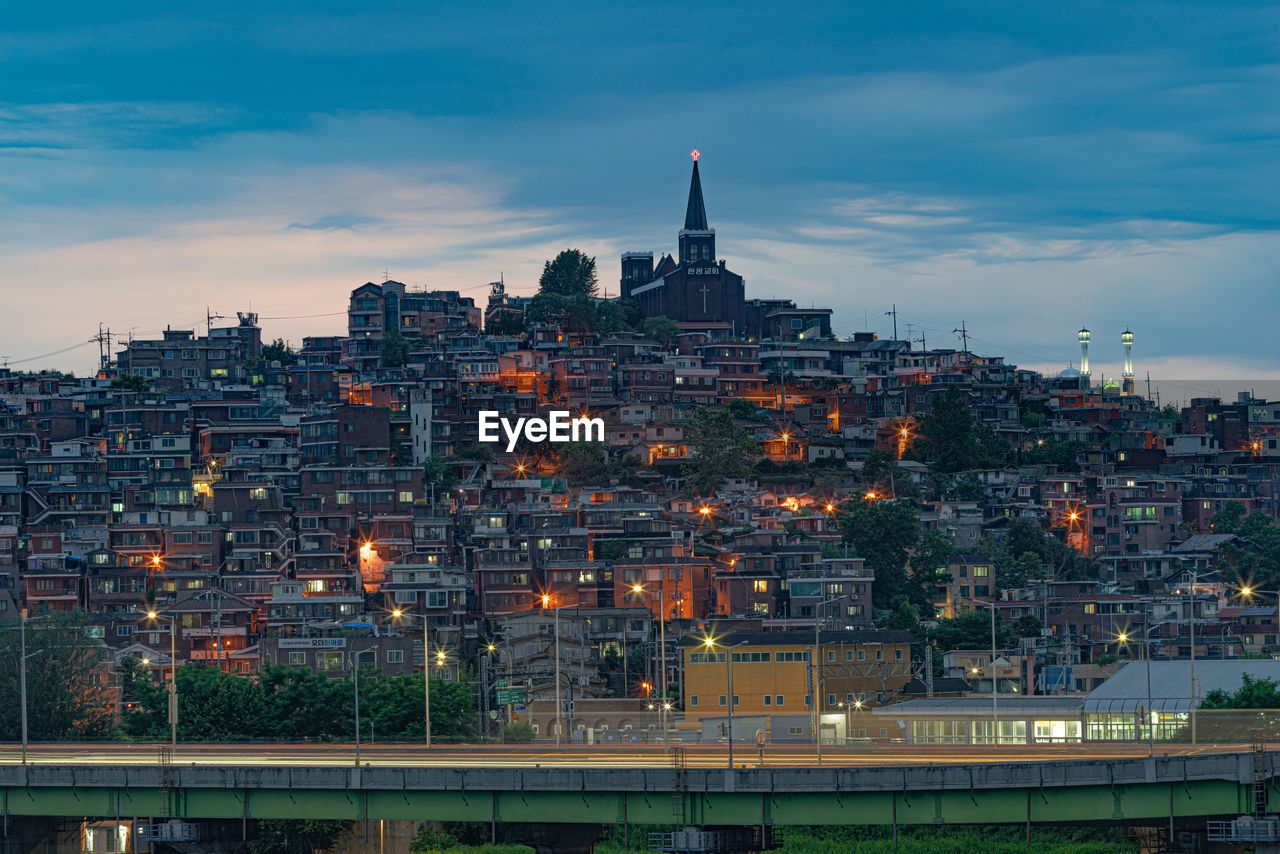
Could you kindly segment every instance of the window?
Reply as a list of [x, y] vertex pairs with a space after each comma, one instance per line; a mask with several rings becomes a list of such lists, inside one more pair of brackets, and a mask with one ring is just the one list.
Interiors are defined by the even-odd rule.
[[341, 652], [317, 652], [317, 665], [318, 669], [328, 671], [341, 670], [343, 656]]
[[401, 491], [399, 494], [399, 501], [402, 503], [410, 503], [414, 501], [414, 494], [410, 491]]
[[736, 706], [740, 705], [740, 699], [739, 695], [733, 695], [733, 705]]
[[697, 707], [699, 703], [699, 699], [698, 695], [690, 695], [690, 707]]
[[288, 664], [291, 666], [305, 666], [306, 662], [306, 653], [299, 651], [291, 651], [288, 655]]
[[826, 659], [829, 663], [835, 661], [836, 654], [835, 650], [828, 649], [826, 652]]
[[718, 706], [726, 706], [726, 695], [718, 695]]
[[740, 652], [734, 651], [732, 659], [733, 663], [768, 663], [771, 659], [771, 653], [760, 651], [746, 651]]
[[763, 697], [763, 706], [770, 706], [772, 699], [771, 695], [765, 694]]
[[827, 696], [827, 700], [828, 706], [835, 706], [837, 702], [837, 694], [833, 693], [829, 693]]
[[976, 577], [987, 577], [989, 574], [990, 568], [985, 566], [977, 566], [973, 568], [973, 575]]
[[776, 653], [775, 660], [778, 663], [784, 663], [807, 662], [809, 658], [807, 649], [802, 651], [780, 651]]
[[856, 657], [857, 661], [862, 662], [866, 660], [866, 649], [858, 649]]
[[753, 581], [753, 590], [757, 593], [768, 593], [768, 581], [761, 579]]
[[785, 705], [785, 699], [784, 695], [775, 695], [774, 702], [774, 706], [781, 706]]
[[690, 664], [723, 663], [726, 661], [725, 653], [712, 653], [694, 652], [689, 654], [689, 660]]
[[883, 648], [877, 648], [875, 651], [875, 661], [882, 661], [884, 656]]
[[398, 664], [403, 663], [404, 657], [403, 650], [395, 649], [388, 649], [386, 659], [388, 664]]

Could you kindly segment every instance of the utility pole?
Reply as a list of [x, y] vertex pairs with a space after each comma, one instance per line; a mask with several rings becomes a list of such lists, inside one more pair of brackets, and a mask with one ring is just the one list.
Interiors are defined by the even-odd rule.
[[964, 320], [958, 329], [954, 329], [952, 332], [961, 336], [963, 344], [963, 350], [965, 355], [968, 356], [967, 331]]
[[207, 335], [211, 334], [211, 325], [214, 320], [225, 319], [225, 316], [214, 314], [211, 309], [212, 308], [206, 307], [206, 319]]
[[892, 316], [893, 320], [893, 336], [894, 340], [898, 340], [897, 317], [896, 304], [893, 304], [890, 311], [885, 312], [885, 316]]

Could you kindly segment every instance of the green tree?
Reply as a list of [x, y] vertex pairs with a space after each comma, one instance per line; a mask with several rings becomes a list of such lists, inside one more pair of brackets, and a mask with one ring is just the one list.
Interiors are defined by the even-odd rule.
[[539, 294], [573, 298], [578, 297], [588, 298], [597, 296], [597, 276], [595, 259], [576, 249], [567, 249], [562, 251], [553, 259], [545, 262], [539, 283]]
[[556, 452], [558, 460], [557, 474], [574, 485], [590, 482], [600, 481], [608, 477], [610, 470], [603, 442], [574, 442], [559, 446]]
[[384, 368], [402, 367], [407, 362], [411, 348], [410, 341], [395, 328], [385, 333], [380, 342], [379, 353], [380, 365]]
[[756, 443], [747, 430], [737, 425], [727, 408], [699, 408], [686, 426], [685, 433], [690, 455], [684, 466], [684, 471], [694, 489], [701, 495], [711, 495], [726, 479], [741, 478], [749, 476], [751, 463], [758, 454]]
[[665, 316], [658, 316], [645, 319], [642, 324], [641, 329], [643, 335], [669, 347], [674, 345], [681, 332], [680, 328], [676, 322]]
[[335, 820], [292, 819], [288, 820], [259, 820], [256, 825], [254, 838], [246, 844], [247, 854], [315, 854], [330, 849], [350, 830], [354, 823], [346, 820]]
[[732, 398], [727, 402], [726, 407], [732, 414], [735, 420], [741, 420], [763, 422], [770, 420], [767, 412], [755, 403], [744, 398]]
[[1214, 515], [1211, 520], [1211, 525], [1214, 533], [1225, 534], [1238, 534], [1247, 514], [1247, 509], [1241, 502], [1230, 501], [1225, 504], [1223, 509]]
[[1215, 689], [1206, 693], [1200, 709], [1266, 709], [1271, 710], [1280, 709], [1280, 684], [1275, 680], [1267, 678], [1256, 678], [1244, 673], [1240, 688], [1233, 692], [1229, 692], [1223, 689]]
[[556, 323], [566, 330], [583, 332], [594, 330], [597, 324], [597, 308], [592, 298], [585, 296], [568, 296], [552, 293], [540, 293], [531, 300], [526, 311], [526, 319], [530, 322], [547, 322]]
[[597, 301], [595, 305], [595, 331], [603, 335], [618, 332], [632, 331], [639, 320], [640, 312], [638, 304], [632, 299], [628, 298]]
[[[26, 632], [28, 733], [31, 741], [64, 741], [102, 738], [110, 733], [115, 710], [116, 695], [105, 679], [109, 652], [97, 637], [88, 617], [80, 612], [51, 614], [28, 623]], [[0, 739], [16, 743], [21, 737], [20, 669], [21, 641], [18, 626], [11, 624], [0, 630]]]
[[134, 374], [125, 374], [113, 379], [110, 385], [110, 389], [119, 389], [141, 393], [148, 391], [150, 388], [150, 383], [148, 379], [140, 375]]
[[926, 531], [921, 534], [911, 554], [906, 584], [907, 594], [911, 602], [919, 607], [922, 612], [928, 612], [931, 607], [940, 567], [945, 567], [956, 552], [949, 539], [936, 531]]
[[993, 456], [974, 426], [970, 408], [959, 390], [951, 386], [942, 394], [933, 396], [931, 413], [919, 422], [905, 456], [924, 462], [942, 472], [953, 473], [983, 468], [992, 464]]
[[907, 500], [878, 500], [855, 499], [842, 503], [837, 510], [837, 518], [843, 541], [849, 544], [874, 573], [873, 600], [877, 607], [886, 608], [900, 596], [905, 595], [911, 602], [913, 590], [907, 576], [908, 559], [920, 540], [919, 523], [914, 506]]
[[270, 344], [262, 346], [262, 357], [267, 363], [277, 361], [283, 366], [296, 364], [298, 360], [297, 353], [282, 338], [276, 338]]
[[428, 485], [435, 484], [437, 495], [448, 493], [457, 485], [457, 476], [453, 467], [443, 458], [434, 454], [423, 462], [423, 476], [424, 484]]
[[484, 330], [487, 335], [520, 335], [526, 333], [526, 318], [523, 313], [507, 312], [501, 312], [492, 319], [486, 321]]

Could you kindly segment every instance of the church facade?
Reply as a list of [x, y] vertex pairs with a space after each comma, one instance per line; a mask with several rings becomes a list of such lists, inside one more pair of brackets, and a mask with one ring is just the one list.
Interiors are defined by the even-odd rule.
[[635, 252], [623, 253], [622, 260], [621, 297], [636, 300], [643, 318], [665, 316], [687, 328], [721, 333], [715, 337], [737, 338], [747, 334], [745, 288], [744, 279], [727, 268], [723, 260], [716, 257], [715, 232], [708, 224], [696, 153], [694, 161], [684, 226], [678, 233], [678, 258], [665, 253], [655, 264], [653, 253]]
[[684, 227], [678, 233], [678, 256], [663, 254], [656, 262], [653, 252], [626, 252], [621, 257], [620, 295], [636, 301], [643, 318], [666, 316], [687, 331], [706, 331], [712, 340], [813, 337], [830, 337], [830, 309], [797, 310], [793, 300], [746, 300], [744, 278], [728, 269], [724, 260], [716, 257], [715, 231], [708, 223], [698, 164], [698, 153], [695, 149]]

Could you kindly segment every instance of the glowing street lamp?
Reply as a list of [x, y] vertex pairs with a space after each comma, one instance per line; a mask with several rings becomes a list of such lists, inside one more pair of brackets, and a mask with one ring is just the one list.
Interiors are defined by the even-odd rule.
[[866, 500], [871, 501], [875, 501], [879, 497], [874, 490], [869, 490], [864, 496]]
[[169, 624], [170, 648], [169, 710], [171, 737], [171, 750], [176, 748], [178, 706], [176, 688], [176, 617], [172, 615], [161, 614], [153, 609], [146, 612], [146, 618], [151, 621], [166, 620]]
[[391, 610], [391, 616], [396, 619], [418, 618], [422, 620], [423, 629], [424, 683], [424, 745], [429, 748], [431, 743], [430, 695], [429, 620], [425, 614], [421, 615], [406, 613], [403, 609], [398, 608]]

